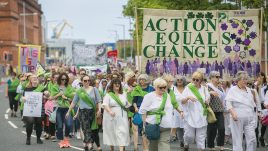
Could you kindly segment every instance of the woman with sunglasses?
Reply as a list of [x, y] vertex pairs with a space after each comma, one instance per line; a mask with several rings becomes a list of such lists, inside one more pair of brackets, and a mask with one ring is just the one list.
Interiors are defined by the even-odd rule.
[[210, 104], [209, 104], [215, 114], [217, 121], [214, 123], [208, 123], [207, 132], [207, 136], [208, 148], [211, 150], [215, 150], [215, 144], [214, 144], [216, 136], [217, 136], [217, 146], [219, 146], [221, 151], [225, 150], [224, 149], [224, 138], [225, 132], [224, 117], [223, 112], [224, 114], [224, 94], [222, 88], [220, 88], [220, 80], [219, 82], [220, 77], [220, 73], [217, 71], [213, 71], [211, 72], [210, 73], [210, 83], [207, 84], [208, 89], [210, 93]]
[[167, 140], [169, 139], [170, 133], [171, 128], [173, 123], [172, 118], [173, 105], [172, 104], [170, 95], [167, 94], [167, 87], [168, 85], [166, 81], [162, 78], [157, 78], [153, 83], [155, 90], [155, 91], [149, 93], [144, 96], [139, 112], [141, 115], [142, 113], [143, 125], [144, 128], [149, 125], [149, 126], [157, 124], [160, 124], [160, 137], [156, 140], [149, 140], [149, 151], [170, 151], [170, 144]]
[[[171, 141], [174, 141], [178, 139], [180, 142], [180, 147], [184, 147], [184, 142], [183, 138], [184, 134], [184, 119], [181, 117], [177, 111], [173, 110], [173, 114], [174, 128], [172, 128], [171, 133], [172, 137]], [[172, 88], [176, 97], [176, 100], [181, 108], [183, 109], [182, 107], [182, 103], [181, 103], [184, 98], [185, 100], [185, 98], [182, 94], [184, 90], [186, 85], [187, 85], [186, 78], [184, 76], [180, 76], [178, 75], [176, 76], [175, 77], [174, 86]]]
[[126, 94], [124, 93], [123, 92], [123, 88], [120, 80], [118, 79], [113, 79], [110, 84], [108, 89], [109, 93], [106, 94], [103, 101], [104, 112], [103, 117], [103, 144], [111, 146], [110, 147], [110, 151], [114, 151], [114, 146], [119, 146], [119, 151], [124, 151], [126, 146], [128, 146], [130, 142], [129, 130], [128, 113], [125, 108], [129, 107], [129, 105]]
[[96, 116], [100, 116], [101, 112], [100, 101], [101, 103], [101, 98], [97, 88], [94, 87], [94, 78], [90, 76], [86, 75], [84, 75], [81, 79], [83, 86], [82, 88], [78, 89], [66, 115], [66, 118], [68, 118], [73, 108], [77, 105], [78, 105], [79, 109], [79, 115], [78, 113], [80, 123], [84, 136], [84, 141], [83, 139], [84, 147], [85, 151], [92, 150], [93, 150], [93, 143], [95, 142], [97, 146], [99, 151], [101, 150], [100, 141], [98, 131], [98, 127], [96, 121]]
[[[70, 147], [69, 138], [70, 131], [71, 125], [72, 124], [70, 120], [65, 119], [66, 114], [70, 105], [70, 101], [71, 101], [75, 93], [75, 90], [68, 84], [69, 82], [69, 78], [67, 74], [65, 73], [61, 73], [58, 78], [57, 81], [57, 85], [54, 85], [54, 87], [52, 87], [52, 91], [51, 94], [53, 98], [53, 99], [57, 100], [57, 104], [56, 121], [56, 127], [57, 131], [56, 135], [60, 142], [58, 143], [60, 148], [65, 148]], [[63, 128], [65, 131], [64, 137], [63, 134]], [[64, 127], [65, 125], [65, 129]]]
[[246, 150], [249, 151], [255, 151], [257, 143], [255, 133], [255, 129], [257, 126], [257, 120], [255, 111], [256, 109], [256, 105], [254, 99], [254, 95], [251, 90], [251, 89], [247, 87], [247, 82], [248, 78], [247, 73], [243, 71], [239, 71], [236, 75], [237, 85], [230, 88], [230, 89], [225, 99], [226, 99], [227, 111], [228, 109], [231, 115], [230, 124], [232, 134], [233, 146], [233, 150], [236, 151], [242, 151], [243, 149], [243, 144], [242, 139], [243, 141], [243, 135], [245, 136], [246, 140]]
[[204, 104], [208, 104], [210, 96], [208, 91], [206, 87], [201, 84], [204, 77], [203, 73], [199, 72], [194, 72], [192, 76], [192, 82], [186, 86], [184, 91], [183, 92], [183, 96], [186, 98], [182, 100], [183, 108], [185, 113], [184, 134], [184, 150], [187, 151], [189, 150], [189, 144], [193, 143], [194, 138], [196, 143], [198, 151], [204, 151], [205, 149], [205, 144], [207, 125], [207, 114], [206, 105]]

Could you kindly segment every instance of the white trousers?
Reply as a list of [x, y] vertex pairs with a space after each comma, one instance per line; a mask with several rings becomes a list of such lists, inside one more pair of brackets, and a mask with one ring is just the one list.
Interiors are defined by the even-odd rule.
[[206, 126], [199, 128], [194, 128], [190, 126], [187, 122], [185, 122], [184, 133], [184, 144], [187, 145], [192, 144], [194, 142], [194, 138], [197, 145], [197, 149], [200, 149], [205, 150], [205, 142], [207, 130], [207, 126]]
[[245, 134], [246, 142], [246, 151], [256, 151], [256, 139], [255, 130], [256, 124], [253, 116], [250, 117], [238, 118], [238, 121], [234, 121], [231, 117], [230, 120], [230, 124], [232, 135], [233, 147], [233, 151], [243, 151], [242, 143], [243, 141], [243, 133]]

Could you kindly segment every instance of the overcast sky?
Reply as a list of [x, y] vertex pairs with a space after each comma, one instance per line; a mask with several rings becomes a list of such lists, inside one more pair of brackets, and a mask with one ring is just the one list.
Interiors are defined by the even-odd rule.
[[[126, 27], [126, 38], [129, 38], [128, 28], [130, 27], [128, 18], [123, 19], [119, 19], [122, 15], [123, 5], [127, 5], [127, 0], [39, 0], [39, 2], [42, 6], [42, 9], [48, 23], [48, 31], [49, 37], [51, 37], [53, 28], [64, 19], [68, 21], [74, 28], [66, 27], [62, 33], [62, 38], [70, 38], [85, 39], [88, 44], [99, 44], [105, 42], [115, 42], [116, 35], [114, 31], [109, 30], [113, 30], [117, 31], [119, 35], [119, 39], [123, 39], [123, 29], [121, 26], [117, 26], [114, 24], [124, 24]], [[61, 26], [58, 26], [58, 30]]]

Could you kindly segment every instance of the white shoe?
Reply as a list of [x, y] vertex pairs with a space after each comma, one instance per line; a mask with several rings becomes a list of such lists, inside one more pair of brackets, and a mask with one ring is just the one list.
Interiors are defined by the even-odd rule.
[[76, 134], [76, 138], [80, 140], [81, 138], [80, 133], [78, 131]]

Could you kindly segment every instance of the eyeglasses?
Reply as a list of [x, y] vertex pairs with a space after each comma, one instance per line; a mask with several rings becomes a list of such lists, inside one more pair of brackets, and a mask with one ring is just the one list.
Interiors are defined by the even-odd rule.
[[90, 81], [91, 80], [83, 80], [84, 83], [86, 83]]
[[221, 76], [216, 76], [214, 77], [219, 79], [220, 77]]
[[157, 87], [162, 90], [162, 89], [166, 89], [166, 86], [162, 86], [164, 87]]
[[120, 85], [122, 83], [114, 83], [114, 85]]
[[184, 80], [181, 79], [177, 79], [177, 81], [181, 81], [180, 82]]
[[192, 81], [199, 82], [201, 80], [193, 78]]
[[61, 79], [61, 81], [67, 81], [67, 79]]

